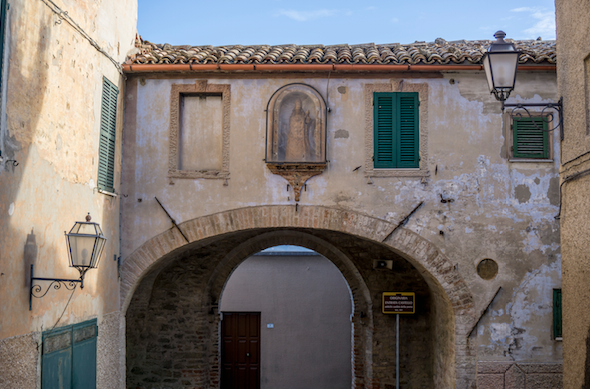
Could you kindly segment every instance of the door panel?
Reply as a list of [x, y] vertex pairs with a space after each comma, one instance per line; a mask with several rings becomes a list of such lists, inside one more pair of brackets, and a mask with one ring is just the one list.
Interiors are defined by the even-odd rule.
[[224, 312], [223, 315], [221, 336], [222, 340], [221, 389], [259, 389], [260, 383], [260, 313]]

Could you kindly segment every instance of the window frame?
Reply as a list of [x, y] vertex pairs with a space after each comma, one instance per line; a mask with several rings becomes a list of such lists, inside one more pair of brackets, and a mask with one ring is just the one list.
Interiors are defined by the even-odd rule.
[[562, 289], [555, 288], [553, 291], [553, 320], [552, 331], [553, 339], [558, 341], [562, 341], [563, 331], [563, 318], [562, 295]]
[[[529, 115], [523, 111], [515, 111], [511, 116], [510, 112], [505, 113], [506, 152], [508, 160], [512, 162], [541, 163], [553, 162], [553, 131], [547, 131], [545, 136], [546, 144], [546, 157], [526, 157], [515, 155], [514, 121], [520, 119], [516, 114], [519, 113], [522, 115], [522, 119], [529, 119]], [[530, 112], [532, 119], [537, 119], [542, 117], [542, 112], [532, 111], [534, 112]], [[549, 120], [548, 122], [543, 124], [545, 129], [553, 127], [553, 120]]]
[[[414, 169], [419, 168], [420, 155], [419, 150], [419, 105], [420, 107], [419, 94], [416, 92], [374, 92], [373, 103], [374, 112], [373, 116], [374, 124], [374, 146], [373, 165], [374, 169]], [[402, 155], [403, 132], [402, 105], [402, 99], [411, 98], [413, 101], [412, 114], [414, 122], [410, 144], [413, 149], [413, 161], [404, 161]], [[387, 127], [385, 132], [392, 132], [386, 136], [391, 138], [391, 160], [386, 160], [385, 153], [378, 153], [379, 145], [385, 143], [385, 147], [387, 140], [379, 139], [380, 129]], [[391, 112], [386, 112], [386, 109], [381, 110], [381, 99], [387, 99], [391, 99]], [[391, 120], [391, 126], [382, 126], [383, 123], [378, 120], [379, 117], [387, 116], [390, 113], [392, 117], [384, 118], [385, 123]], [[413, 166], [404, 166], [404, 164], [409, 165]]]
[[[366, 84], [364, 88], [365, 108], [365, 177], [368, 177], [370, 184], [373, 177], [427, 177], [429, 174], [427, 160], [428, 162], [428, 99], [429, 87], [427, 83], [420, 83], [404, 82], [404, 80], [400, 80], [389, 83], [375, 84]], [[374, 105], [373, 107], [374, 95], [377, 92], [417, 92], [419, 104], [418, 111], [418, 154], [419, 160], [417, 168], [375, 168], [373, 163], [374, 149]]]
[[[199, 178], [212, 179], [230, 179], [229, 164], [230, 119], [231, 86], [228, 84], [208, 84], [208, 80], [198, 80], [194, 83], [190, 84], [173, 84], [171, 87], [170, 106], [169, 149], [168, 178], [180, 178], [195, 179]], [[192, 170], [183, 170], [179, 169], [179, 153], [181, 110], [181, 104], [183, 95], [221, 95], [222, 101], [222, 166], [221, 170], [196, 171]]]
[[110, 194], [115, 194], [115, 171], [117, 139], [118, 107], [119, 93], [119, 88], [112, 82], [103, 76], [103, 80], [101, 98], [101, 105], [98, 155], [97, 186], [101, 193]]
[[8, 71], [8, 66], [4, 66], [8, 61], [10, 50], [9, 40], [10, 36], [10, 29], [7, 28], [10, 22], [10, 3], [6, 0], [0, 0], [0, 167], [5, 161], [5, 140], [7, 135], [6, 122], [7, 87]]

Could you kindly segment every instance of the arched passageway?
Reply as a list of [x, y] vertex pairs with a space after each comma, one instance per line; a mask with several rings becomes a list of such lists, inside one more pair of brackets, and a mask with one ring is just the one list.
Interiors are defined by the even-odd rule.
[[[171, 387], [191, 386], [209, 388], [219, 388], [219, 326], [218, 303], [224, 286], [231, 273], [244, 259], [265, 248], [281, 244], [291, 244], [310, 248], [332, 261], [342, 274], [351, 289], [355, 310], [352, 323], [355, 330], [352, 351], [353, 373], [352, 388], [385, 388], [395, 382], [395, 320], [380, 313], [381, 293], [385, 291], [413, 290], [417, 291], [418, 313], [404, 320], [406, 325], [402, 327], [401, 380], [408, 387], [469, 388], [475, 376], [473, 353], [465, 338], [474, 316], [471, 298], [462, 280], [445, 257], [431, 244], [411, 232], [401, 229], [389, 236], [392, 226], [380, 220], [354, 213], [317, 207], [261, 207], [241, 215], [239, 210], [224, 215], [220, 214], [181, 224], [181, 228], [189, 234], [190, 244], [182, 245], [174, 231], [169, 231], [149, 241], [125, 261], [123, 269], [122, 300], [126, 312], [127, 360], [127, 387], [157, 387], [165, 383]], [[392, 270], [385, 271], [373, 269], [373, 259], [384, 259], [393, 261]]]
[[353, 338], [352, 317], [353, 312], [352, 295], [344, 277], [331, 261], [313, 251], [297, 246], [275, 246], [247, 258], [233, 271], [224, 288], [219, 303], [221, 322], [220, 348], [221, 354], [221, 387], [244, 387], [242, 380], [259, 382], [261, 388], [303, 389], [315, 388], [350, 389], [352, 374], [351, 342]]

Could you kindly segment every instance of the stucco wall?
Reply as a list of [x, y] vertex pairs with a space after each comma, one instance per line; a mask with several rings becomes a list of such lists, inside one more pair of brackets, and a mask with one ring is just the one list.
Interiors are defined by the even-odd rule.
[[[115, 65], [65, 20], [61, 20], [44, 1], [10, 1], [5, 50], [2, 107], [0, 127], [0, 248], [0, 339], [41, 332], [53, 327], [63, 313], [57, 327], [98, 317], [100, 325], [104, 314], [118, 311], [118, 273], [114, 255], [119, 255], [119, 198], [98, 193], [96, 185], [102, 86], [104, 76], [124, 91], [123, 77]], [[137, 14], [136, 0], [74, 1], [66, 0], [57, 5], [117, 62], [123, 61], [134, 43]], [[30, 265], [35, 264], [35, 276], [54, 278], [79, 278], [79, 272], [69, 267], [63, 231], [69, 231], [76, 221], [83, 221], [88, 212], [100, 224], [108, 241], [98, 270], [88, 271], [83, 290], [77, 288], [65, 312], [69, 294], [65, 289], [51, 290], [43, 299], [34, 299], [32, 308], [29, 312], [28, 281]], [[122, 104], [119, 105], [118, 137], [122, 127]], [[23, 369], [38, 375], [35, 364]], [[121, 160], [119, 140], [116, 161], [118, 167]], [[120, 169], [116, 167], [115, 177], [117, 192]]]
[[558, 65], [558, 78], [559, 94], [564, 98], [564, 122], [565, 138], [562, 144], [564, 157], [561, 172], [562, 200], [561, 225], [561, 237], [563, 244], [563, 291], [564, 387], [570, 389], [590, 387], [590, 290], [588, 286], [587, 270], [590, 259], [590, 248], [587, 232], [589, 228], [590, 208], [588, 197], [590, 182], [587, 172], [590, 167], [590, 138], [588, 130], [590, 123], [590, 73], [588, 54], [590, 54], [590, 9], [585, 1], [556, 0], [557, 53], [560, 59]]
[[[328, 260], [314, 253], [305, 256], [289, 255], [261, 255], [250, 257], [234, 270], [224, 289], [219, 308], [220, 312], [261, 312], [261, 388], [309, 388], [313, 387], [350, 388], [352, 375], [351, 346], [351, 317], [353, 313], [350, 292], [344, 279], [337, 268]], [[272, 324], [274, 328], [268, 328], [267, 324]]]
[[[122, 199], [123, 249], [126, 258], [145, 241], [170, 228], [170, 221], [153, 198], [157, 195], [177, 222], [230, 209], [269, 204], [294, 204], [292, 191], [287, 191], [285, 180], [269, 171], [264, 163], [266, 120], [265, 108], [270, 96], [280, 87], [290, 83], [306, 83], [320, 91], [329, 105], [327, 151], [330, 162], [327, 171], [307, 181], [307, 190], [302, 192], [300, 204], [322, 205], [358, 211], [393, 222], [399, 222], [422, 200], [426, 204], [411, 218], [406, 227], [432, 242], [451, 258], [473, 294], [478, 312], [485, 308], [500, 286], [502, 290], [476, 330], [477, 358], [482, 361], [561, 361], [561, 343], [552, 339], [551, 289], [561, 287], [560, 273], [559, 224], [554, 218], [559, 211], [558, 188], [559, 143], [557, 134], [551, 134], [553, 161], [540, 163], [508, 162], [505, 122], [498, 103], [488, 94], [483, 73], [454, 73], [401, 80], [397, 78], [360, 78], [332, 75], [330, 81], [320, 75], [301, 77], [266, 78], [262, 75], [246, 78], [217, 75], [208, 77], [208, 84], [231, 85], [229, 156], [230, 176], [226, 186], [224, 180], [167, 178], [169, 147], [170, 91], [173, 84], [195, 84], [196, 78], [132, 76], [128, 82], [125, 150], [124, 193], [130, 196]], [[365, 112], [364, 90], [370, 84], [399, 91], [423, 84], [421, 100], [426, 106], [428, 155], [427, 178], [366, 177], [363, 168], [367, 154]], [[519, 74], [513, 101], [538, 102], [556, 100], [555, 73], [524, 73]], [[483, 258], [491, 258], [499, 264], [499, 274], [488, 282], [477, 275], [476, 266]], [[441, 202], [441, 196], [454, 202]]]

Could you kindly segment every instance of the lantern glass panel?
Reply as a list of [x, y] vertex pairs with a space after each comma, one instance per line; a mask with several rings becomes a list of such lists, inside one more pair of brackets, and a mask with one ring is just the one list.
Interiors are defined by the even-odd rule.
[[92, 257], [95, 247], [96, 236], [79, 236], [81, 235], [73, 236], [69, 235], [68, 239], [70, 246], [71, 254], [72, 266], [91, 267], [92, 263]]
[[512, 53], [489, 53], [487, 56], [491, 70], [491, 74], [494, 88], [499, 89], [514, 89], [515, 76], [519, 54], [517, 51]]
[[490, 65], [490, 60], [489, 55], [486, 54], [484, 57], [483, 62], [485, 72], [490, 92], [492, 92], [494, 88], [492, 77], [492, 75]]

